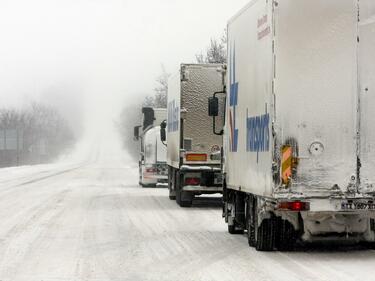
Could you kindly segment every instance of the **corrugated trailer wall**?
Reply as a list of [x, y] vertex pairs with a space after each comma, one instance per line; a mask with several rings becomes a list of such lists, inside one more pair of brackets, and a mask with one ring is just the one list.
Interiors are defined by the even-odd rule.
[[[208, 98], [213, 96], [215, 92], [223, 91], [224, 87], [223, 65], [183, 65], [181, 71], [182, 75], [181, 90], [181, 116], [183, 121], [184, 148], [189, 151], [210, 155], [214, 149], [221, 148], [222, 144], [222, 136], [213, 135], [213, 122], [212, 117], [208, 116], [207, 112], [208, 102]], [[223, 118], [216, 118], [217, 128], [223, 128]], [[218, 96], [222, 104], [221, 108], [223, 108], [224, 95], [223, 94]], [[208, 157], [209, 162], [211, 162]]]

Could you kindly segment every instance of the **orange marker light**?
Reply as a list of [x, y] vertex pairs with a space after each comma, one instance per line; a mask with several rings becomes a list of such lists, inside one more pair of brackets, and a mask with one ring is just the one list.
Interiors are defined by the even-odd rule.
[[206, 162], [207, 160], [207, 154], [186, 154], [186, 161], [199, 162]]

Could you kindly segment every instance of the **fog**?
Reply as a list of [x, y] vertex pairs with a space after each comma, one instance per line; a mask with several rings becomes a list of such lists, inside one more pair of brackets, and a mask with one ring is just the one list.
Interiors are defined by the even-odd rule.
[[155, 79], [160, 74], [162, 63], [169, 72], [175, 72], [181, 62], [194, 62], [195, 54], [205, 49], [209, 43], [210, 38], [217, 38], [221, 36], [228, 19], [235, 14], [248, 0], [204, 0], [176, 1], [168, 0], [146, 1], [107, 0], [0, 0], [0, 105], [21, 107], [35, 100], [57, 107], [79, 136], [96, 133], [112, 127], [113, 122], [124, 104], [140, 100], [152, 93], [155, 86]]

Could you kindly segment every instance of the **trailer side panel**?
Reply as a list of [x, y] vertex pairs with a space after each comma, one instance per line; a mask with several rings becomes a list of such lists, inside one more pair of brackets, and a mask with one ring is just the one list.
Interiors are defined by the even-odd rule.
[[273, 190], [272, 177], [272, 145], [273, 141], [271, 127], [273, 112], [272, 90], [273, 74], [273, 34], [272, 1], [259, 0], [252, 3], [235, 18], [228, 25], [228, 63], [227, 86], [228, 90], [225, 135], [225, 170], [228, 187], [262, 195], [271, 195]]

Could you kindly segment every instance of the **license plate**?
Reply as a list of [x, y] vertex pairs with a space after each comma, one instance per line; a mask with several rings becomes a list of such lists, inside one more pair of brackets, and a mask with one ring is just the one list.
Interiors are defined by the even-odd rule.
[[358, 210], [375, 210], [375, 203], [373, 202], [342, 202], [341, 207], [341, 209], [345, 211]]

